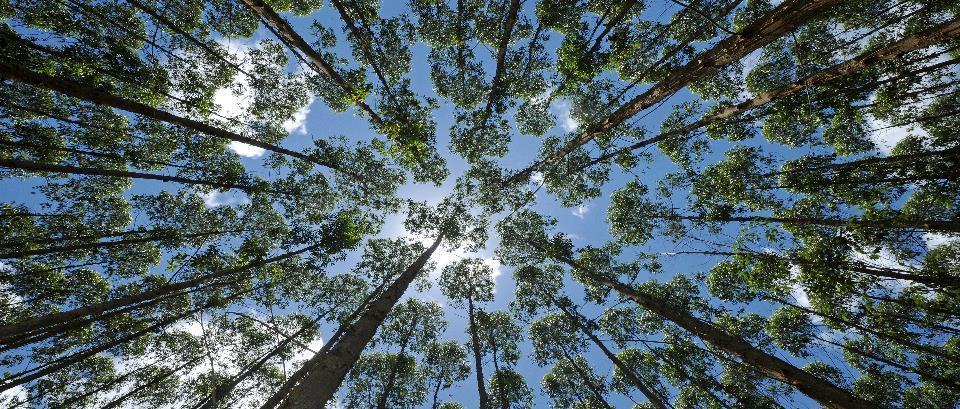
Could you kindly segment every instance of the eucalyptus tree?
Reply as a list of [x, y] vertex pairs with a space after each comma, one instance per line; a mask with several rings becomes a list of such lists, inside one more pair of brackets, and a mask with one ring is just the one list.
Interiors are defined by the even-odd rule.
[[431, 408], [436, 409], [444, 406], [439, 400], [440, 391], [449, 389], [457, 383], [466, 379], [471, 371], [467, 358], [467, 351], [461, 344], [455, 341], [434, 341], [428, 345], [422, 355], [420, 366], [426, 378], [428, 393], [433, 393], [430, 397]]
[[[408, 215], [403, 224], [411, 233], [434, 238], [432, 244], [424, 249], [423, 245], [415, 242], [416, 251], [407, 253], [408, 259], [396, 258], [405, 266], [402, 272], [393, 271], [377, 272], [381, 276], [397, 278], [385, 282], [383, 290], [369, 302], [369, 307], [352, 322], [344, 323], [339, 332], [342, 337], [326, 341], [332, 346], [326, 352], [317, 354], [301, 367], [299, 378], [290, 378], [265, 405], [275, 405], [281, 402], [288, 407], [310, 407], [324, 404], [332, 398], [348, 371], [383, 323], [385, 319], [414, 280], [429, 271], [428, 265], [430, 258], [443, 241], [453, 248], [464, 246], [469, 249], [480, 247], [487, 238], [483, 217], [474, 215], [465, 205], [463, 193], [457, 193], [445, 198], [436, 206], [430, 206], [425, 203], [408, 202]], [[374, 266], [385, 264], [370, 262]]]
[[532, 266], [522, 266], [515, 271], [515, 278], [518, 284], [513, 308], [527, 316], [535, 314], [539, 309], [556, 310], [571, 329], [585, 337], [610, 360], [618, 374], [634, 387], [638, 389], [654, 408], [667, 408], [665, 392], [654, 386], [659, 383], [654, 376], [653, 382], [643, 379], [636, 371], [650, 372], [640, 365], [629, 366], [596, 335], [597, 324], [586, 318], [580, 313], [572, 300], [563, 294], [563, 271], [556, 266], [552, 265], [542, 269]]
[[533, 212], [524, 211], [503, 222], [500, 227], [502, 239], [501, 256], [512, 263], [541, 262], [546, 258], [565, 264], [576, 271], [585, 283], [609, 291], [613, 291], [701, 338], [712, 346], [734, 356], [766, 376], [792, 386], [825, 405], [839, 407], [870, 407], [871, 403], [859, 397], [762, 350], [737, 335], [732, 335], [720, 326], [697, 317], [689, 310], [690, 306], [675, 305], [657, 295], [655, 283], [648, 283], [649, 289], [636, 289], [619, 281], [611, 272], [600, 272], [574, 258], [569, 240], [560, 234], [552, 238], [545, 231], [553, 222]]
[[486, 379], [483, 374], [483, 350], [485, 343], [480, 340], [485, 335], [481, 330], [478, 316], [482, 312], [476, 304], [492, 301], [493, 297], [494, 283], [492, 279], [493, 270], [480, 259], [468, 258], [450, 264], [443, 269], [439, 282], [441, 289], [446, 297], [451, 301], [451, 305], [462, 308], [466, 305], [468, 317], [468, 330], [470, 338], [470, 346], [473, 354], [474, 370], [477, 380], [478, 396], [481, 408], [489, 408], [489, 393], [485, 386]]

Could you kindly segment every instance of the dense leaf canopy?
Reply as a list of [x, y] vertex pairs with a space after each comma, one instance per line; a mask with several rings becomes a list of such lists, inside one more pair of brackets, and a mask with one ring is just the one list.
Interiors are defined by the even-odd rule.
[[960, 3], [949, 0], [237, 0], [0, 0], [0, 296], [0, 407], [7, 408], [583, 408], [866, 408], [927, 409], [960, 407]]

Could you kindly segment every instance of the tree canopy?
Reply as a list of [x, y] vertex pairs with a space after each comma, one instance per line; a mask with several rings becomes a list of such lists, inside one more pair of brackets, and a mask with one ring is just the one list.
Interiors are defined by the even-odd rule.
[[0, 408], [432, 408], [641, 408], [645, 409], [848, 408], [929, 409], [960, 407], [960, 2], [945, 0], [166, 0], [0, 0], [0, 288]]

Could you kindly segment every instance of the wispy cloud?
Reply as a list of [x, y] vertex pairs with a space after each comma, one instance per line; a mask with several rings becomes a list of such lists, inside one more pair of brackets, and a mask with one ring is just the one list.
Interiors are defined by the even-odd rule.
[[557, 99], [551, 103], [550, 109], [553, 114], [557, 116], [558, 123], [564, 131], [571, 132], [577, 130], [580, 124], [576, 119], [572, 117], [572, 105], [570, 101], [565, 99]]
[[583, 205], [579, 205], [570, 212], [576, 217], [583, 219], [590, 210], [590, 206], [587, 204], [581, 204]]
[[[252, 88], [249, 83], [249, 79], [246, 75], [240, 74], [235, 77], [231, 86], [219, 89], [214, 93], [213, 101], [218, 107], [217, 113], [220, 117], [242, 121], [253, 102]], [[306, 120], [315, 99], [311, 99], [282, 124], [283, 129], [289, 134], [307, 134]], [[230, 54], [242, 61], [241, 66], [245, 68], [253, 68], [246, 61], [246, 57], [253, 45], [245, 42], [220, 42]], [[234, 141], [229, 144], [229, 149], [241, 157], [257, 158], [265, 155], [265, 149]]]
[[928, 249], [932, 249], [941, 246], [957, 239], [956, 237], [935, 233], [924, 233], [923, 238]]
[[225, 192], [214, 190], [207, 193], [197, 192], [197, 194], [204, 202], [205, 206], [212, 208], [224, 205], [249, 203], [249, 199], [244, 193], [235, 191]]

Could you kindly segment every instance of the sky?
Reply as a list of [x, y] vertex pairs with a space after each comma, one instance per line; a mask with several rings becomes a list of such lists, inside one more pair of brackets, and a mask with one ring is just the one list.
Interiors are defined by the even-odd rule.
[[[542, 188], [532, 209], [558, 219], [557, 231], [563, 231], [579, 246], [600, 244], [608, 240], [606, 213], [612, 191], [634, 176], [615, 173], [612, 181], [606, 184], [600, 197], [576, 207], [565, 208]], [[355, 109], [340, 113], [332, 111], [319, 100], [311, 100], [284, 125], [290, 136], [281, 143], [284, 147], [295, 149], [312, 145], [312, 140], [342, 135], [350, 141], [369, 141], [375, 137], [366, 120], [357, 116]], [[452, 126], [453, 108], [441, 100], [440, 108], [433, 113], [437, 131], [437, 145], [450, 170], [450, 179], [443, 186], [409, 183], [398, 191], [400, 197], [435, 202], [450, 193], [453, 179], [467, 169], [466, 163], [449, 149], [449, 130]], [[485, 249], [475, 253], [442, 248], [432, 257], [438, 267], [430, 276], [435, 279], [444, 265], [465, 257], [479, 257], [492, 268], [495, 285], [495, 300], [483, 306], [487, 310], [507, 310], [513, 297], [514, 286], [510, 268], [502, 265], [493, 255], [499, 240], [493, 228]], [[349, 56], [339, 17], [331, 7], [327, 6], [311, 15], [304, 17], [286, 16], [297, 31], [309, 38], [309, 25], [315, 19], [339, 35], [337, 53], [342, 56]], [[509, 152], [500, 162], [514, 169], [522, 168], [537, 156], [540, 142], [537, 138], [514, 133]], [[409, 76], [414, 91], [423, 96], [435, 96], [426, 59], [427, 48], [422, 44], [413, 44], [413, 67]], [[895, 143], [914, 130], [874, 120], [874, 141], [882, 154], [888, 154]], [[0, 180], [3, 200], [38, 205], [38, 197], [30, 192], [33, 180]], [[240, 115], [249, 103], [244, 95], [223, 88], [215, 96], [215, 102], [221, 106], [220, 114], [229, 117]], [[558, 100], [550, 107], [557, 120], [556, 126], [548, 134], [577, 132], [582, 125], [570, 116], [570, 101]], [[467, 407], [477, 407], [476, 381], [472, 372], [466, 380], [443, 394], [449, 400], [461, 402]], [[540, 380], [547, 369], [538, 367], [529, 359], [530, 345], [525, 341], [518, 371], [526, 376], [529, 386], [538, 392]], [[263, 168], [264, 153], [262, 149], [234, 142], [229, 148], [242, 158], [245, 166], [253, 172]], [[700, 257], [677, 257], [670, 267], [671, 272], [691, 273], [707, 270], [717, 260]], [[465, 312], [445, 307], [449, 327], [445, 337], [463, 342], [467, 341]], [[426, 242], [431, 238], [414, 237], [402, 227], [403, 213], [389, 217], [377, 237], [386, 238], [408, 237]], [[207, 206], [214, 207], [243, 203], [246, 199], [242, 193], [230, 191], [200, 194]], [[273, 36], [261, 29], [252, 39], [222, 41], [233, 54], [242, 54], [255, 42]], [[658, 178], [674, 167], [653, 149], [654, 159], [642, 176], [646, 178]], [[407, 296], [448, 304], [437, 286], [424, 291], [411, 291]], [[651, 130], [659, 129], [660, 122], [669, 110], [663, 109], [641, 119], [640, 124]], [[595, 365], [594, 370], [603, 375], [609, 374], [610, 364], [595, 350], [586, 356]], [[666, 6], [670, 10], [663, 14], [669, 16], [678, 7], [670, 2], [653, 2], [646, 13], [657, 16]], [[137, 181], [130, 194], [168, 188], [158, 183]], [[385, 1], [382, 14], [388, 16], [401, 12], [406, 2]], [[684, 250], [684, 243], [674, 245], [660, 238], [650, 245], [663, 251]], [[359, 250], [331, 269], [346, 271], [358, 260]], [[571, 299], [582, 301], [579, 285], [567, 281]], [[628, 407], [631, 402], [625, 397], [611, 394], [611, 403], [618, 407]], [[682, 91], [669, 100], [668, 105], [692, 99], [690, 92]], [[744, 59], [746, 71], [756, 64], [760, 52], [754, 52]], [[535, 392], [536, 407], [547, 407], [548, 398]], [[793, 295], [800, 304], [808, 302], [802, 289], [796, 288]], [[945, 237], [927, 236], [929, 246], [943, 244]], [[183, 329], [197, 334], [197, 322], [181, 324]], [[546, 47], [551, 52], [560, 42], [555, 33]], [[322, 338], [336, 329], [327, 325], [322, 332]], [[584, 313], [599, 313], [599, 309], [587, 306]], [[798, 399], [798, 407], [811, 406], [808, 401]], [[532, 2], [525, 2], [525, 13], [531, 13]], [[489, 54], [481, 52], [480, 56], [492, 64]], [[644, 277], [665, 281], [671, 276]], [[318, 348], [322, 341], [318, 340], [310, 346]], [[302, 69], [291, 63], [291, 70]], [[532, 181], [539, 182], [536, 174]], [[828, 362], [837, 360], [835, 355]]]

